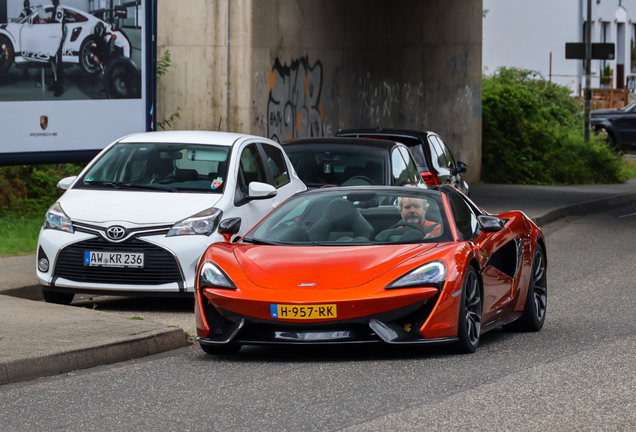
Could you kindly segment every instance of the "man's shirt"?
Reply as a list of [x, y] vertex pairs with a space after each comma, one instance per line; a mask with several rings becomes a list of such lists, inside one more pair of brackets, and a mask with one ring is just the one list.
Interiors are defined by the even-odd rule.
[[430, 232], [431, 236], [435, 237], [441, 234], [441, 230], [442, 226], [436, 222], [429, 221], [425, 219], [423, 228], [425, 230], [431, 226], [435, 225], [439, 225], [436, 227]]

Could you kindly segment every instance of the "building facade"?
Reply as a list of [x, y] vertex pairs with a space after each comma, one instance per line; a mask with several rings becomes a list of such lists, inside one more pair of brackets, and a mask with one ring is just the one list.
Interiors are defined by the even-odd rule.
[[[483, 69], [485, 74], [491, 74], [499, 67], [515, 67], [539, 71], [545, 78], [570, 88], [573, 94], [577, 94], [580, 86], [585, 87], [585, 73], [583, 60], [565, 60], [565, 43], [570, 42], [583, 42], [587, 15], [587, 0], [534, 0], [527, 2], [504, 0], [483, 0], [485, 15], [483, 22]], [[615, 88], [623, 88], [636, 71], [636, 0], [592, 0], [592, 42], [615, 43], [616, 55], [614, 60], [592, 60], [592, 87], [601, 87], [601, 76], [607, 65], [612, 70]]]

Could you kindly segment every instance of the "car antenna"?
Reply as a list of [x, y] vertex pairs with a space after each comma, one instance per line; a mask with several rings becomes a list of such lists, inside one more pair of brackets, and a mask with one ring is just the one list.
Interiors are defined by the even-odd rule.
[[218, 129], [219, 132], [220, 130], [222, 119], [222, 115], [220, 118]]

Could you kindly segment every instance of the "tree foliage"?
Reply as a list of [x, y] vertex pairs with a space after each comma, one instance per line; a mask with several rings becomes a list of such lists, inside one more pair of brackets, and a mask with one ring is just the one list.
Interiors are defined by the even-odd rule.
[[[165, 75], [172, 64], [171, 59], [171, 54], [169, 50], [166, 50], [162, 56], [157, 62], [157, 82], [159, 83], [162, 77]], [[172, 128], [174, 124], [177, 120], [181, 118], [179, 105], [176, 110], [173, 114], [168, 117], [161, 120], [157, 121], [157, 129], [166, 130], [166, 128]]]
[[59, 164], [55, 165], [24, 165], [0, 167], [0, 214], [5, 212], [17, 215], [28, 216], [43, 215], [64, 191], [57, 188], [57, 184], [62, 178], [79, 174], [86, 164]]
[[491, 76], [483, 77], [482, 180], [493, 183], [548, 184], [614, 183], [622, 181], [621, 158], [614, 153], [600, 136], [593, 136], [589, 144], [585, 144], [583, 136], [584, 123], [579, 104], [570, 97], [570, 91], [565, 87], [548, 82], [536, 71], [500, 68]]

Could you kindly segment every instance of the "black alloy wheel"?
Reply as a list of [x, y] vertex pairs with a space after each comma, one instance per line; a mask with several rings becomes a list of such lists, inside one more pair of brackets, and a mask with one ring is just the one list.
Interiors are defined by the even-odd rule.
[[462, 354], [474, 353], [479, 343], [481, 331], [482, 301], [480, 285], [479, 279], [475, 270], [472, 266], [468, 266], [462, 289], [458, 323], [458, 340], [453, 347], [455, 352]]
[[607, 145], [613, 150], [617, 152], [621, 151], [618, 147], [616, 140], [612, 132], [605, 128], [601, 128], [600, 133], [604, 136], [604, 140]]
[[101, 70], [100, 61], [103, 59], [98, 59], [97, 52], [98, 43], [95, 36], [89, 36], [81, 43], [79, 54], [79, 65], [81, 70], [86, 74], [90, 76], [98, 74]]
[[105, 90], [107, 95], [110, 99], [116, 99], [141, 98], [141, 73], [131, 60], [122, 56], [118, 56], [109, 63], [106, 67], [104, 73]]
[[534, 255], [532, 268], [527, 295], [522, 316], [516, 321], [504, 327], [505, 330], [529, 332], [535, 332], [541, 330], [545, 321], [547, 306], [547, 278], [545, 254], [541, 246], [537, 245]]

